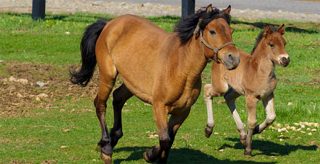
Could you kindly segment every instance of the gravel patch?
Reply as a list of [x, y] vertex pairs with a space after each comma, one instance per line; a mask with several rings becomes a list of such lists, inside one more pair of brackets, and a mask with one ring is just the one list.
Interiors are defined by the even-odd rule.
[[[114, 15], [132, 14], [136, 15], [145, 16], [164, 16], [168, 15], [175, 16], [181, 16], [181, 8], [179, 5], [171, 4], [149, 3], [151, 2], [143, 3], [135, 3], [116, 1], [89, 0], [47, 0], [46, 5], [46, 12], [55, 14], [64, 13], [88, 12], [91, 13], [102, 13]], [[279, 10], [275, 11], [270, 11], [246, 9], [238, 9], [234, 8], [231, 13], [233, 17], [248, 19], [252, 20], [265, 18], [274, 19], [283, 19], [300, 21], [309, 22], [320, 22], [320, 14], [314, 14], [298, 13]], [[14, 12], [31, 13], [32, 7], [32, 0], [1, 0], [0, 8], [0, 12]]]

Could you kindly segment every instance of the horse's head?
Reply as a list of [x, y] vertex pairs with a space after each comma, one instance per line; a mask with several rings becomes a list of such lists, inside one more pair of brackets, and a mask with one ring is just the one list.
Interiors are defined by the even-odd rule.
[[263, 42], [266, 46], [266, 49], [271, 56], [270, 56], [272, 61], [275, 63], [284, 67], [288, 66], [289, 62], [290, 64], [290, 59], [288, 54], [285, 49], [286, 42], [283, 36], [285, 32], [285, 30], [284, 25], [283, 25], [276, 29], [271, 27], [267, 25], [268, 26], [265, 26], [263, 33]]
[[203, 8], [197, 12], [202, 14], [199, 19], [197, 27], [194, 32], [195, 36], [200, 38], [201, 43], [204, 45], [204, 53], [207, 58], [212, 59], [218, 62], [222, 62], [227, 69], [233, 69], [237, 67], [240, 61], [239, 53], [232, 40], [232, 30], [230, 26], [230, 14], [231, 8], [230, 4], [225, 10], [220, 10], [209, 5], [205, 9]]

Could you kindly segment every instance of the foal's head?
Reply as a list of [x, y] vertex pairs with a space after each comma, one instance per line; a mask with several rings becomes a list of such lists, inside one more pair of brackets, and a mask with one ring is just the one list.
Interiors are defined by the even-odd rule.
[[233, 69], [237, 67], [240, 61], [239, 53], [232, 41], [232, 30], [230, 27], [230, 16], [231, 6], [228, 6], [225, 10], [220, 10], [214, 7], [213, 8], [211, 4], [206, 7], [199, 9], [195, 14], [188, 17], [183, 20], [176, 26], [175, 30], [180, 38], [181, 43], [184, 44], [188, 43], [194, 36], [195, 40], [200, 42], [200, 46], [203, 47], [203, 51], [206, 58], [215, 60], [217, 62], [223, 62], [227, 69]]
[[272, 62], [282, 66], [285, 67], [290, 63], [290, 59], [288, 54], [285, 49], [286, 42], [283, 36], [285, 32], [285, 30], [284, 25], [282, 25], [278, 28], [276, 28], [272, 26], [266, 25], [268, 26], [265, 26], [264, 30], [259, 36], [257, 40], [258, 43], [256, 44], [261, 44], [265, 45], [263, 47], [266, 52], [267, 50], [268, 56], [269, 54], [272, 61]]

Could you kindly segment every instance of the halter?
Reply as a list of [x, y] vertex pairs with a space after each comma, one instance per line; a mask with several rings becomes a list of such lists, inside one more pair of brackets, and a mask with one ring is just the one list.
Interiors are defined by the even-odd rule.
[[213, 50], [214, 54], [213, 58], [211, 59], [217, 62], [219, 62], [219, 60], [220, 60], [218, 56], [218, 52], [225, 47], [229, 45], [236, 45], [232, 42], [228, 42], [224, 44], [217, 48], [212, 47], [208, 42], [204, 40], [202, 31], [200, 31], [200, 42], [206, 46], [208, 48], [212, 50]]

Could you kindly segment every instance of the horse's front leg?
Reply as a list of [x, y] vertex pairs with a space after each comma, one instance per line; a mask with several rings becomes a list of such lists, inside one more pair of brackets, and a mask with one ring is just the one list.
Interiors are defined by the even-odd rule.
[[151, 149], [147, 150], [144, 154], [144, 159], [148, 162], [154, 162], [158, 160], [159, 163], [166, 163], [166, 162], [170, 147], [170, 143], [172, 142], [168, 133], [168, 112], [170, 107], [165, 105], [162, 103], [154, 103], [153, 106], [153, 111], [154, 119], [155, 119], [158, 131], [160, 147], [156, 146]]
[[244, 154], [247, 155], [251, 155], [252, 151], [252, 138], [254, 129], [256, 125], [257, 120], [256, 119], [256, 107], [258, 100], [255, 96], [248, 95], [247, 97], [246, 95], [246, 103], [248, 115], [248, 123], [247, 121], [248, 126], [248, 130], [246, 139], [245, 150]]
[[255, 134], [260, 133], [270, 125], [273, 123], [276, 117], [274, 106], [274, 94], [272, 93], [267, 97], [262, 99], [263, 105], [265, 109], [266, 114], [266, 118], [262, 124], [256, 126], [253, 133]]
[[237, 111], [235, 101], [240, 95], [233, 90], [234, 89], [229, 89], [227, 93], [224, 96], [225, 100], [230, 111], [236, 124], [238, 132], [239, 132], [240, 136], [240, 141], [244, 146], [246, 143], [246, 132], [244, 128], [244, 125]]
[[111, 140], [111, 144], [112, 148], [117, 144], [119, 139], [123, 136], [122, 127], [122, 109], [126, 101], [133, 96], [133, 95], [123, 83], [122, 85], [113, 92], [113, 103], [114, 119], [114, 123], [110, 133]]

